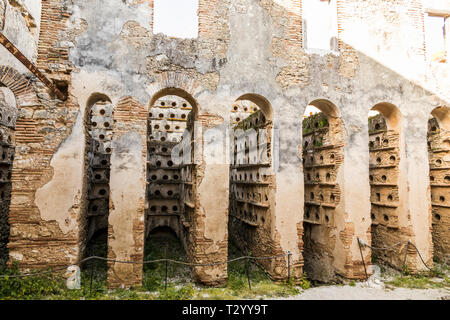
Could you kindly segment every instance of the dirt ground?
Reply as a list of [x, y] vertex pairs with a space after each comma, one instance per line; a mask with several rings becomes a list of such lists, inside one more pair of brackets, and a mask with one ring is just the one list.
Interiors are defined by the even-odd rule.
[[282, 299], [285, 300], [443, 300], [450, 299], [450, 289], [409, 289], [405, 288], [385, 289], [380, 289], [370, 288], [361, 283], [359, 283], [354, 286], [328, 286], [312, 288], [305, 291], [298, 295]]

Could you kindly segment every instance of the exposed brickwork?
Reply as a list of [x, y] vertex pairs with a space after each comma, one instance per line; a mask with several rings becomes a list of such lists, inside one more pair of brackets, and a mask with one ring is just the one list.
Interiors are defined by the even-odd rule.
[[42, 0], [42, 8], [41, 25], [38, 50], [38, 58], [37, 65], [40, 70], [50, 74], [57, 73], [60, 78], [63, 78], [62, 74], [67, 74], [68, 76], [73, 69], [73, 65], [69, 61], [69, 47], [67, 43], [61, 41], [64, 34], [67, 29], [67, 22], [71, 14], [68, 10], [68, 5], [66, 0]]
[[[401, 185], [409, 190], [415, 181], [383, 181], [383, 174], [373, 173], [389, 168], [376, 168], [377, 158], [399, 164], [400, 149], [380, 150], [371, 146], [373, 183], [380, 179], [382, 186], [372, 185], [372, 204], [376, 225], [372, 237], [369, 226], [369, 190], [351, 190], [345, 160], [354, 161], [363, 126], [358, 119], [363, 104], [378, 98], [404, 100], [404, 104], [426, 98], [399, 76], [393, 76], [374, 56], [390, 57], [391, 47], [409, 59], [420, 60], [424, 54], [422, 1], [384, 0], [337, 0], [338, 41], [339, 54], [314, 55], [306, 53], [303, 47], [302, 0], [253, 1], [260, 19], [272, 30], [270, 49], [257, 52], [261, 64], [274, 79], [267, 78], [266, 72], [254, 82], [234, 86], [232, 81], [244, 73], [254, 75], [250, 70], [230, 70], [237, 51], [252, 52], [245, 44], [239, 44], [239, 32], [232, 34], [234, 13], [244, 18], [248, 10], [244, 1], [199, 0], [199, 39], [175, 39], [153, 34], [142, 24], [142, 17], [123, 22], [104, 42], [105, 52], [89, 47], [88, 41], [78, 46], [79, 35], [91, 29], [94, 19], [84, 21], [82, 2], [63, 0], [43, 0], [37, 66], [50, 78], [68, 86], [69, 99], [64, 103], [54, 99], [43, 85], [32, 77], [19, 74], [10, 67], [0, 65], [0, 83], [14, 92], [20, 114], [14, 131], [6, 130], [16, 148], [11, 178], [10, 235], [9, 240], [10, 260], [19, 259], [23, 268], [58, 266], [76, 262], [80, 257], [86, 240], [97, 230], [108, 225], [108, 258], [140, 263], [143, 258], [145, 233], [160, 225], [174, 228], [185, 247], [191, 262], [214, 263], [227, 261], [229, 237], [256, 256], [285, 254], [287, 248], [296, 249], [296, 278], [300, 278], [304, 259], [307, 273], [313, 278], [329, 280], [339, 275], [350, 278], [364, 278], [364, 272], [355, 240], [361, 236], [378, 247], [393, 244], [400, 239], [418, 239], [429, 255], [432, 250], [425, 240], [417, 238], [411, 225], [399, 225], [396, 205], [380, 206], [378, 199], [396, 203]], [[327, 126], [304, 133], [303, 148], [305, 184], [272, 174], [264, 175], [265, 165], [251, 167], [242, 163], [231, 167], [229, 181], [227, 164], [221, 177], [230, 183], [230, 209], [226, 213], [227, 193], [216, 194], [207, 207], [212, 177], [219, 169], [206, 163], [201, 149], [194, 164], [184, 163], [179, 167], [169, 165], [170, 152], [186, 127], [194, 132], [194, 120], [202, 124], [204, 131], [225, 123], [230, 96], [257, 92], [272, 100], [274, 117], [263, 121], [262, 113], [232, 112], [232, 123], [251, 126], [271, 130], [272, 126], [281, 130], [283, 153], [296, 153], [301, 139], [283, 121], [289, 116], [301, 121], [300, 109], [307, 99], [329, 96], [342, 106], [342, 118], [330, 117]], [[110, 91], [112, 101], [119, 101], [116, 107], [108, 102], [108, 118], [114, 117], [109, 129], [89, 130], [81, 118], [104, 124], [106, 120], [98, 114], [107, 102], [95, 103], [93, 117], [80, 106], [94, 90]], [[438, 256], [446, 255], [446, 242], [439, 240], [445, 232], [446, 214], [440, 198], [442, 187], [432, 182], [435, 250]], [[108, 280], [111, 287], [140, 285], [143, 266], [109, 263]], [[63, 189], [57, 199], [66, 196], [70, 208], [53, 207], [55, 186], [73, 158], [85, 161], [83, 168], [77, 168], [76, 191]], [[358, 20], [371, 27], [371, 53], [358, 51], [345, 37]], [[194, 279], [205, 284], [220, 285], [228, 279], [226, 264], [219, 266], [194, 268]], [[305, 209], [297, 202], [289, 208], [289, 216], [276, 211], [283, 206], [278, 188], [286, 190], [285, 182], [305, 192]], [[106, 54], [111, 65], [74, 65], [69, 54], [72, 46], [88, 55]], [[287, 274], [286, 258], [261, 263], [273, 279], [282, 280]], [[153, 12], [154, 0], [131, 0], [110, 6], [136, 8], [147, 3]], [[399, 267], [403, 246], [385, 256], [385, 261]], [[399, 135], [384, 131], [370, 137], [390, 140], [388, 144], [400, 142]], [[373, 72], [364, 79], [366, 87], [362, 88], [357, 81], [363, 62], [365, 69]], [[418, 269], [417, 255], [410, 249], [407, 266], [412, 270]], [[163, 102], [185, 101], [190, 107], [164, 108]], [[11, 168], [12, 147], [8, 145], [3, 167]], [[108, 158], [111, 151], [111, 166], [96, 167], [97, 160]], [[407, 28], [410, 41], [392, 41]], [[411, 130], [420, 120], [413, 111], [409, 111]], [[213, 227], [229, 224], [230, 228], [217, 236]], [[368, 206], [355, 213], [354, 197]], [[409, 194], [403, 205], [408, 206], [417, 194]], [[371, 251], [363, 252], [365, 263], [370, 264]], [[102, 156], [96, 155], [97, 141], [106, 139], [105, 143], [98, 143]], [[220, 204], [225, 208], [220, 213], [212, 212]], [[106, 191], [101, 199], [94, 199], [102, 189]], [[344, 146], [345, 133], [353, 140]], [[2, 25], [2, 0], [0, 0], [0, 30]], [[203, 137], [195, 135], [194, 142], [203, 142]], [[296, 219], [294, 228], [288, 229], [291, 219]], [[6, 211], [1, 209], [1, 221], [5, 221]], [[432, 159], [441, 153], [435, 147]], [[73, 7], [80, 16], [71, 17]], [[417, 160], [410, 154], [407, 164]], [[103, 214], [94, 214], [95, 205]], [[438, 166], [432, 164], [431, 171], [438, 171]], [[396, 172], [387, 174], [397, 180]], [[445, 175], [433, 176], [445, 181]], [[130, 61], [117, 61], [126, 56]], [[134, 90], [142, 84], [142, 90]]]
[[[50, 181], [53, 174], [53, 169], [50, 164], [61, 143], [73, 125], [76, 117], [77, 107], [69, 100], [65, 105], [55, 101], [43, 104], [32, 90], [33, 87], [45, 100], [51, 100], [42, 84], [35, 84], [34, 80], [27, 79], [7, 68], [0, 68], [4, 71], [9, 70], [1, 74], [2, 83], [6, 85], [15, 93], [18, 107], [23, 115], [17, 119], [15, 136], [16, 152], [12, 175], [12, 191], [9, 222], [11, 226], [10, 242], [8, 246], [11, 260], [19, 260], [23, 268], [34, 268], [65, 265], [76, 261], [79, 257], [79, 233], [75, 230], [64, 234], [56, 221], [44, 221], [41, 217], [38, 208], [35, 203], [36, 191]], [[80, 209], [81, 203], [72, 207], [74, 213]]]

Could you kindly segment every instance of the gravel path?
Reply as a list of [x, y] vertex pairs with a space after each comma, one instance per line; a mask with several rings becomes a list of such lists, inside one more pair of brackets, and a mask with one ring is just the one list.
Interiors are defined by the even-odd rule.
[[289, 300], [442, 300], [444, 298], [450, 299], [450, 289], [408, 289], [404, 288], [388, 289], [376, 289], [367, 287], [362, 284], [358, 284], [355, 286], [330, 286], [318, 287], [307, 290], [300, 294], [286, 299]]

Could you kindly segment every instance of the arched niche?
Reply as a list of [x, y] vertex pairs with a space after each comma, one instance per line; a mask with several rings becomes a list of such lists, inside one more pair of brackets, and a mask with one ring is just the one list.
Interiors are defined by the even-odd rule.
[[443, 107], [438, 107], [434, 109], [431, 113], [432, 115], [437, 121], [440, 127], [440, 128], [445, 130], [450, 131], [450, 107], [442, 106]]
[[[275, 255], [276, 249], [281, 250], [279, 240], [273, 236], [273, 230], [275, 203], [275, 176], [271, 169], [272, 160], [271, 156], [272, 126], [272, 106], [266, 98], [256, 94], [244, 94], [238, 98], [232, 106], [230, 112], [231, 148], [229, 212], [228, 236], [230, 241], [244, 254], [251, 252], [256, 256], [266, 256]], [[282, 271], [285, 267], [281, 261], [257, 261], [273, 279], [282, 278]]]
[[149, 106], [150, 108], [154, 106], [156, 101], [162, 97], [167, 96], [177, 96], [181, 98], [186, 100], [190, 105], [192, 109], [194, 115], [198, 115], [198, 104], [195, 98], [188, 92], [183, 89], [179, 88], [171, 87], [167, 87], [169, 88], [164, 88], [155, 93], [152, 97], [150, 101]]
[[[400, 198], [399, 184], [400, 180], [401, 140], [402, 115], [399, 109], [395, 105], [385, 102], [374, 105], [369, 116], [369, 181], [371, 189], [371, 226], [372, 244], [376, 247], [387, 247], [392, 246], [400, 239], [408, 237], [402, 231], [401, 203]], [[398, 269], [400, 269], [403, 263], [400, 257], [400, 253], [401, 247], [393, 247], [392, 250], [386, 251], [374, 250], [373, 255], [378, 262], [386, 264]]]
[[273, 117], [273, 109], [270, 102], [264, 97], [258, 94], [250, 93], [249, 94], [245, 94], [239, 97], [236, 101], [242, 101], [247, 100], [252, 102], [258, 106], [261, 111], [262, 109], [262, 111], [267, 119], [267, 120], [272, 121]]
[[104, 254], [105, 259], [107, 252], [107, 236], [109, 211], [110, 179], [112, 144], [114, 121], [113, 117], [114, 109], [110, 98], [106, 95], [102, 93], [93, 93], [87, 101], [84, 118], [85, 142], [85, 162], [84, 166], [85, 174], [85, 189], [84, 193], [85, 205], [85, 213], [83, 216], [85, 220], [85, 225], [84, 236], [86, 245], [85, 254], [92, 254], [94, 247], [101, 248], [101, 252], [96, 255]]
[[8, 261], [8, 252], [7, 245], [9, 241], [10, 232], [9, 215], [11, 200], [13, 163], [15, 154], [15, 130], [16, 120], [18, 116], [18, 112], [16, 100], [14, 93], [0, 82], [0, 266]]
[[[195, 185], [196, 167], [192, 160], [194, 149], [192, 145], [194, 138], [194, 123], [196, 118], [198, 107], [197, 101], [185, 90], [178, 88], [164, 88], [154, 94], [151, 99], [148, 110], [147, 137], [147, 161], [146, 224], [146, 238], [150, 235], [152, 230], [157, 227], [163, 227], [172, 228], [187, 252], [191, 252], [192, 245], [189, 235], [192, 231], [193, 221], [195, 221]], [[146, 247], [152, 245], [146, 241]]]
[[441, 262], [445, 262], [449, 258], [450, 250], [450, 176], [450, 108], [443, 106], [434, 109], [431, 113], [431, 118], [429, 119], [428, 134], [428, 149], [430, 172], [431, 199], [432, 209], [432, 234], [434, 259]]
[[341, 191], [339, 171], [344, 160], [345, 129], [338, 109], [334, 103], [325, 99], [317, 99], [310, 102], [307, 106], [312, 106], [318, 109], [310, 115], [304, 115], [303, 122], [303, 156], [304, 190], [303, 247], [304, 269], [310, 279], [325, 282], [333, 281], [336, 277], [338, 272], [335, 268], [336, 261], [340, 258], [335, 256], [336, 242], [335, 238], [339, 226], [343, 223], [344, 217], [342, 211], [337, 210], [341, 203]]
[[376, 111], [380, 113], [384, 118], [386, 122], [387, 128], [387, 130], [391, 130], [395, 131], [399, 133], [401, 129], [402, 114], [401, 113], [399, 109], [394, 105], [390, 103], [384, 102], [383, 103], [379, 103], [372, 108], [373, 111]]

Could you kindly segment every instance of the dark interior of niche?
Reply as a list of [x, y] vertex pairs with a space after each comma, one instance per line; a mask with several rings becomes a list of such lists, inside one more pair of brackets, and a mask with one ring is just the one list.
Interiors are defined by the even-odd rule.
[[[61, 93], [65, 95], [65, 96], [67, 100], [69, 87], [67, 80], [62, 80], [52, 79], [52, 81], [55, 86]], [[57, 98], [56, 94], [53, 92], [51, 92], [51, 97], [53, 98]]]

